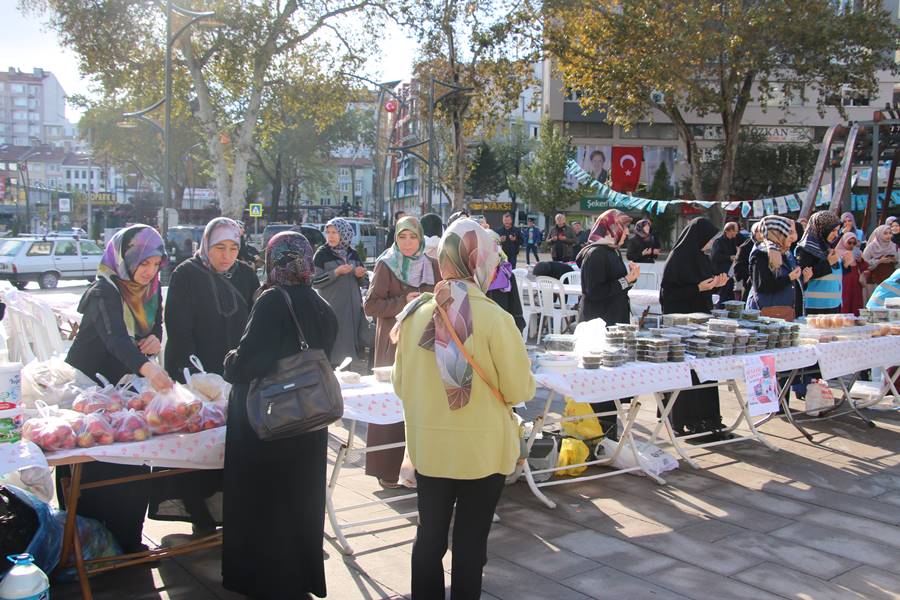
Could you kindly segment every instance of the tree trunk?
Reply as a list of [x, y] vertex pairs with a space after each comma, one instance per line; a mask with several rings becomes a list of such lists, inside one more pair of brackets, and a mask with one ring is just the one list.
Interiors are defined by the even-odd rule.
[[693, 132], [676, 106], [668, 104], [656, 106], [673, 121], [680, 139], [684, 143], [690, 166], [691, 184], [691, 194], [695, 200], [700, 200], [703, 198], [701, 173], [701, 160], [699, 150]]
[[466, 176], [465, 143], [463, 116], [462, 112], [454, 108], [453, 115], [454, 151], [454, 158], [453, 162], [454, 168], [453, 187], [452, 210], [454, 212], [465, 209], [465, 180]]
[[272, 177], [272, 192], [270, 206], [270, 212], [271, 216], [274, 220], [278, 220], [279, 207], [282, 190], [283, 173], [282, 162], [282, 153], [279, 151], [276, 156], [273, 179]]

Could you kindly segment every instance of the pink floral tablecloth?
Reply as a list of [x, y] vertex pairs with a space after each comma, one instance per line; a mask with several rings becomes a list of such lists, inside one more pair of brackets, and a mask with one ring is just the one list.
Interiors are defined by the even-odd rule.
[[900, 336], [887, 336], [887, 337], [826, 343], [813, 346], [817, 355], [819, 365], [823, 378], [831, 379], [875, 367], [888, 367], [900, 365]]
[[394, 392], [393, 385], [389, 382], [376, 382], [372, 376], [362, 378], [363, 384], [359, 387], [341, 388], [344, 401], [344, 419], [382, 425], [402, 422], [404, 418], [402, 403]]
[[[699, 359], [695, 358], [688, 361], [701, 382], [714, 381], [724, 381], [730, 379], [742, 379], [744, 375], [744, 357], [752, 354]], [[812, 366], [817, 363], [818, 357], [814, 346], [799, 346], [790, 348], [768, 350], [756, 354], [770, 354], [775, 357], [776, 371], [781, 372]]]

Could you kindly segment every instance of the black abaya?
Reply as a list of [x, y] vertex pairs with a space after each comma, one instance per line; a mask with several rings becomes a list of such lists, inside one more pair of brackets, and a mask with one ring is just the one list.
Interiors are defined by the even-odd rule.
[[[714, 268], [709, 258], [703, 251], [704, 247], [718, 232], [710, 220], [702, 217], [693, 220], [681, 234], [666, 263], [661, 284], [660, 299], [663, 314], [677, 313], [710, 312], [712, 308], [712, 291], [699, 292], [698, 284], [714, 275]], [[721, 423], [718, 388], [712, 387], [681, 392], [671, 414], [671, 419], [676, 432], [712, 429]], [[699, 380], [692, 372], [692, 383], [698, 386]]]
[[[224, 476], [225, 489], [222, 570], [224, 588], [260, 599], [304, 598], [309, 592], [323, 598], [326, 594], [323, 547], [327, 452], [327, 429], [278, 440], [261, 442], [247, 420], [246, 398], [250, 382], [268, 373], [276, 361], [299, 351], [299, 343], [283, 296], [277, 291], [267, 291], [256, 301], [239, 347], [225, 358], [225, 378], [234, 384], [229, 404]], [[337, 334], [337, 321], [330, 307], [308, 286], [295, 285], [286, 287], [309, 346], [330, 353]]]

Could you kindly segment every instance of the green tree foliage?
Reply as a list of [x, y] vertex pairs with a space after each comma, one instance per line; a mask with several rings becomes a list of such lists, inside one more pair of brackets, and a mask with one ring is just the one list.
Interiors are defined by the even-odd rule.
[[[183, 0], [189, 9], [215, 11], [219, 27], [205, 28], [198, 24], [186, 29], [174, 44], [174, 96], [189, 103], [192, 115], [198, 119], [211, 159], [212, 170], [224, 215], [240, 217], [244, 209], [249, 167], [266, 103], [280, 96], [294, 104], [293, 112], [306, 112], [329, 121], [329, 104], [310, 94], [283, 96], [278, 87], [302, 81], [319, 83], [335, 70], [354, 70], [378, 38], [375, 34], [383, 20], [384, 6], [377, 0]], [[75, 52], [82, 72], [93, 79], [101, 94], [138, 108], [141, 101], [162, 96], [162, 87], [146, 85], [145, 74], [162, 72], [165, 49], [164, 19], [158, 3], [132, 0], [20, 0], [20, 7], [48, 15], [49, 25], [59, 33], [63, 44]], [[173, 15], [173, 31], [187, 24], [188, 18]]]
[[491, 133], [501, 117], [505, 117], [516, 104], [521, 93], [532, 80], [532, 63], [536, 56], [531, 38], [525, 35], [528, 14], [522, 3], [515, 0], [404, 0], [398, 13], [398, 20], [412, 30], [419, 42], [419, 54], [415, 70], [423, 95], [419, 104], [423, 123], [432, 117], [429, 99], [432, 79], [471, 91], [444, 96], [454, 89], [437, 82], [434, 87], [434, 120], [449, 130], [449, 140], [444, 153], [449, 156], [451, 169], [441, 182], [451, 191], [453, 210], [463, 209], [467, 169], [467, 139], [478, 133]]
[[653, 199], [672, 199], [674, 192], [673, 188], [670, 182], [671, 178], [668, 168], [665, 162], [661, 162], [655, 173], [650, 186], [644, 195], [648, 198]]
[[[567, 87], [579, 93], [581, 106], [586, 110], [603, 109], [610, 122], [627, 127], [652, 118], [652, 108], [661, 112], [673, 122], [694, 168], [701, 162], [689, 115], [719, 115], [725, 140], [715, 191], [716, 198], [723, 201], [731, 192], [740, 127], [750, 100], [786, 108], [798, 97], [814, 104], [824, 116], [828, 99], [848, 92], [869, 97], [877, 91], [879, 69], [897, 72], [894, 56], [900, 32], [880, 2], [853, 2], [844, 10], [831, 0], [550, 0], [543, 4], [547, 45]], [[697, 199], [702, 195], [700, 169], [693, 168], [690, 188]], [[839, 101], [835, 109], [843, 115]]]
[[[819, 150], [811, 143], [799, 144], [768, 144], [761, 138], [742, 134], [736, 152], [733, 180], [733, 194], [741, 199], [754, 199], [784, 195], [805, 189], [811, 176]], [[702, 178], [705, 193], [711, 193], [715, 188], [722, 169], [723, 146], [719, 145], [713, 155], [713, 159], [702, 163]]]
[[472, 167], [468, 174], [466, 182], [466, 192], [468, 196], [475, 198], [491, 198], [499, 194], [507, 188], [507, 174], [498, 161], [494, 151], [488, 143], [482, 141], [473, 152]]
[[508, 181], [509, 186], [522, 200], [531, 202], [550, 218], [552, 214], [564, 209], [579, 200], [582, 195], [579, 190], [570, 189], [565, 186], [567, 162], [574, 152], [570, 139], [558, 131], [549, 120], [545, 119], [541, 125], [538, 143], [529, 162], [522, 168], [518, 177], [510, 177]]

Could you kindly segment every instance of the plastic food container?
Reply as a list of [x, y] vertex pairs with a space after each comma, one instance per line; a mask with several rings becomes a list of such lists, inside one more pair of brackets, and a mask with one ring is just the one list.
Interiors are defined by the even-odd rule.
[[393, 368], [393, 366], [382, 366], [373, 368], [373, 372], [375, 380], [379, 382], [390, 382]]
[[710, 346], [707, 350], [706, 358], [719, 358], [721, 355], [721, 350], [714, 346]]
[[548, 334], [543, 337], [543, 340], [548, 351], [559, 352], [570, 352], [574, 350], [575, 340], [575, 336], [571, 334]]
[[754, 321], [758, 320], [761, 314], [760, 310], [752, 309], [746, 309], [746, 308], [741, 311], [741, 318], [750, 321]]
[[707, 322], [709, 331], [714, 332], [718, 332], [733, 333], [740, 327], [737, 321], [729, 319], [713, 319]]
[[713, 309], [711, 312], [713, 318], [728, 318], [730, 312], [726, 309]]
[[688, 315], [675, 313], [663, 315], [663, 326], [679, 326], [688, 325], [690, 322]]

